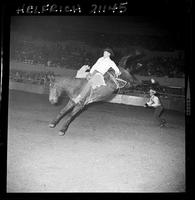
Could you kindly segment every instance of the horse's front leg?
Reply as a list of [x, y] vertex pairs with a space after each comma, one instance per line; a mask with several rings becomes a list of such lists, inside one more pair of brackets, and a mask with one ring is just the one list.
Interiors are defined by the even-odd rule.
[[67, 118], [62, 127], [60, 131], [59, 130], [59, 135], [64, 135], [68, 128], [70, 124], [81, 110], [84, 108], [84, 104], [76, 104], [72, 111], [67, 115]]
[[75, 104], [70, 100], [69, 101], [65, 107], [61, 110], [57, 116], [58, 117], [56, 117], [50, 122], [49, 126], [50, 128], [54, 128], [60, 121], [68, 111], [69, 111], [73, 108]]

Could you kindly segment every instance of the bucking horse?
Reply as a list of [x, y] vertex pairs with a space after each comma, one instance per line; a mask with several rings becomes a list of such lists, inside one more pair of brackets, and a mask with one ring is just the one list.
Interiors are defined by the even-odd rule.
[[72, 100], [79, 95], [87, 83], [88, 80], [84, 77], [80, 78], [75, 76], [73, 77], [67, 77], [53, 76], [50, 78], [49, 95], [49, 100], [51, 104], [56, 104], [64, 91], [69, 98], [68, 103], [63, 108], [54, 119], [50, 122], [49, 127], [54, 128], [59, 123], [62, 118], [66, 116], [65, 120], [59, 132], [59, 135], [64, 135], [66, 132], [70, 124], [75, 118], [83, 109], [87, 105], [91, 103], [102, 101], [106, 100], [114, 94], [116, 94], [121, 88], [134, 86], [140, 84], [140, 80], [137, 80], [135, 76], [121, 66], [117, 66], [121, 72], [121, 75], [117, 78], [113, 70], [108, 70], [104, 76], [104, 78], [106, 85], [102, 85], [96, 88], [92, 88], [90, 92], [87, 97], [78, 103], [76, 103]]

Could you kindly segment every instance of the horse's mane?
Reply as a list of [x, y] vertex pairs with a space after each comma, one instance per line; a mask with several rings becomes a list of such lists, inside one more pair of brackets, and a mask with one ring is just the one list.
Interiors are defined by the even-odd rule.
[[56, 87], [61, 91], [59, 92], [63, 92], [64, 91], [69, 97], [73, 97], [78, 95], [82, 87], [81, 86], [87, 83], [87, 80], [82, 78], [76, 78], [72, 76], [61, 76], [57, 75], [56, 77], [55, 75], [55, 81], [54, 83]]

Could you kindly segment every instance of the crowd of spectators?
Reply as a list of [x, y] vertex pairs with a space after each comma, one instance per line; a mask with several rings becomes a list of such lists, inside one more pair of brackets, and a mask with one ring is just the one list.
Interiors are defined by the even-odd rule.
[[65, 44], [57, 42], [55, 43], [49, 43], [49, 41], [46, 45], [45, 43], [39, 44], [35, 42], [24, 41], [20, 41], [11, 44], [10, 53], [10, 59], [13, 60], [34, 65], [39, 64], [50, 67], [63, 67], [75, 69], [79, 69], [83, 64], [83, 63], [88, 64], [90, 64], [95, 61], [93, 59], [98, 56], [97, 53], [94, 49], [88, 48], [83, 44], [82, 43], [78, 44], [74, 44], [76, 43], [70, 41], [69, 43]]
[[17, 82], [25, 83], [36, 84], [41, 85], [48, 86], [50, 79], [51, 76], [54, 76], [54, 73], [52, 72], [31, 72], [16, 70], [11, 70], [10, 73], [10, 80]]
[[[42, 42], [36, 43], [36, 41], [32, 42], [26, 41], [19, 41], [11, 43], [10, 54], [11, 60], [15, 60], [21, 62], [35, 65], [39, 64], [50, 67], [62, 67], [69, 68], [78, 70], [81, 66], [85, 64], [92, 65], [99, 56], [100, 48], [93, 48], [83, 43], [79, 43], [69, 41], [69, 43], [58, 43], [60, 42], [52, 43], [46, 43]], [[184, 77], [184, 58], [177, 56], [173, 57], [159, 56], [155, 56], [147, 59], [135, 60], [132, 62], [127, 62], [126, 68], [134, 68], [136, 74], [146, 76], [154, 76], [163, 77], [163, 76], [180, 78]], [[120, 52], [120, 49], [116, 49], [115, 63], [119, 63], [120, 59], [124, 56], [124, 52]], [[127, 48], [126, 53], [127, 54], [129, 53]]]
[[128, 64], [128, 61], [126, 67], [132, 69], [134, 73], [139, 75], [146, 76], [166, 77], [173, 78], [184, 78], [184, 60], [179, 58], [180, 57], [167, 57], [155, 56], [157, 57], [152, 57], [148, 59], [144, 60], [142, 60], [131, 63]]

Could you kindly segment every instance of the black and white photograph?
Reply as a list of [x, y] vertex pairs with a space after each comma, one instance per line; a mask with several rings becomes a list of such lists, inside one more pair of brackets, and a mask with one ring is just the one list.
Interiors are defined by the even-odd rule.
[[[83, 6], [78, 4], [56, 5], [48, 4], [41, 7], [24, 5], [19, 8], [14, 15], [10, 16], [9, 49], [9, 65], [5, 66], [1, 63], [1, 72], [8, 67], [7, 129], [6, 188], [6, 193], [108, 193], [186, 193], [186, 115], [190, 115], [190, 110], [186, 111], [186, 100], [190, 105], [190, 81], [186, 75], [190, 66], [186, 66], [187, 55], [186, 50], [186, 38], [189, 34], [185, 13], [172, 15], [154, 16], [130, 15], [128, 11], [130, 4], [127, 0], [108, 4], [92, 4], [88, 14], [82, 15]], [[52, 12], [52, 8], [63, 14], [53, 15], [38, 15], [44, 12]], [[0, 137], [4, 137], [3, 131]]]

